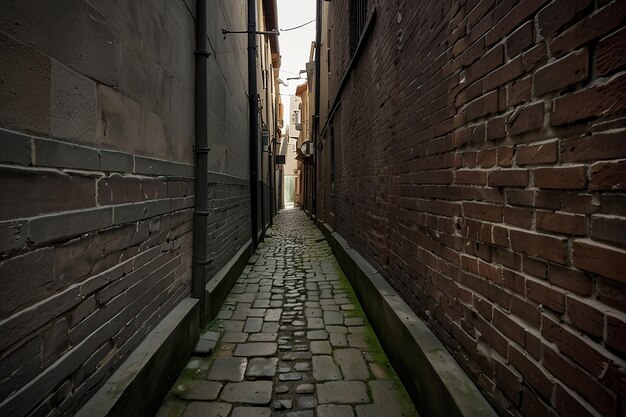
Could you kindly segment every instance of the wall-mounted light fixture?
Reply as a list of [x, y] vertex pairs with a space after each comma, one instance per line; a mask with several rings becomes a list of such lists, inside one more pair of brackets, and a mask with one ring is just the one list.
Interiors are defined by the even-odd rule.
[[301, 151], [303, 155], [308, 157], [313, 155], [314, 151], [314, 146], [313, 142], [309, 140], [305, 142], [301, 145], [300, 150]]

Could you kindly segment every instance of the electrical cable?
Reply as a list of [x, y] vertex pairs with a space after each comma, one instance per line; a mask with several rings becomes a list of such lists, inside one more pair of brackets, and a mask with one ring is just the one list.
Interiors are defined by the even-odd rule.
[[316, 19], [314, 19], [301, 25], [286, 29], [280, 29], [280, 32], [285, 32], [290, 31], [301, 28], [312, 23], [316, 21]]
[[299, 74], [300, 73], [287, 70], [279, 69], [279, 72], [282, 72], [290, 74], [299, 75]]

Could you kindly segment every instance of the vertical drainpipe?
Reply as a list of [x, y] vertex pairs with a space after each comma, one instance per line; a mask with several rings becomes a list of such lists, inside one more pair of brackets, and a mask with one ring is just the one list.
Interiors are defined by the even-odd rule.
[[[273, 216], [273, 186], [272, 182], [273, 174], [273, 169], [272, 158], [273, 154], [272, 150], [273, 135], [271, 131], [269, 132], [268, 147], [268, 159], [267, 157], [268, 165], [268, 183], [269, 191], [268, 195], [269, 201], [269, 213], [268, 224], [271, 229], [273, 224], [272, 220]], [[272, 113], [272, 120], [273, 118], [273, 111]], [[272, 103], [272, 107], [274, 106]]]
[[256, 0], [248, 0], [248, 76], [249, 98], [249, 118], [250, 140], [249, 146], [250, 164], [250, 182], [251, 214], [252, 250], [256, 249], [258, 245], [258, 237], [257, 233], [258, 225], [257, 210], [258, 164], [258, 100], [256, 65]]
[[265, 218], [266, 213], [265, 206], [264, 175], [263, 146], [261, 146], [261, 152], [260, 150], [261, 158], [261, 163], [259, 168], [260, 170], [260, 178], [259, 182], [260, 186], [260, 200], [261, 208], [260, 206], [261, 218], [261, 241], [263, 241], [265, 236], [266, 225]]
[[313, 185], [312, 196], [312, 213], [315, 217], [316, 224], [319, 221], [317, 213], [317, 191], [318, 187], [317, 182], [317, 170], [318, 162], [317, 153], [318, 155], [317, 141], [319, 133], [320, 109], [320, 73], [321, 41], [322, 19], [322, 0], [316, 0], [316, 36], [315, 59], [315, 103], [314, 126], [314, 132], [313, 143], [314, 147], [313, 158], [313, 174], [312, 181]]
[[268, 160], [269, 182], [269, 203], [270, 207], [269, 214], [269, 227], [272, 227], [273, 223], [272, 221], [273, 215], [273, 200], [272, 169], [272, 154], [271, 150], [272, 146], [272, 142], [273, 141], [269, 140], [268, 145]]
[[208, 58], [209, 54], [207, 50], [207, 7], [206, 0], [196, 0], [196, 36], [195, 65], [195, 144], [194, 151], [196, 158], [195, 204], [193, 222], [193, 259], [191, 291], [192, 297], [199, 300], [199, 319], [201, 329], [206, 323], [206, 297], [205, 293], [207, 254], [207, 230], [208, 200], [207, 178], [208, 164], [208, 134], [206, 113], [207, 109], [207, 90], [208, 86], [207, 73]]
[[[263, 241], [265, 234], [265, 203], [264, 176], [263, 139], [261, 139], [260, 160], [260, 164], [259, 168], [260, 172], [259, 182], [260, 186], [260, 197], [261, 229], [261, 241]], [[265, 36], [261, 36], [261, 43], [259, 56], [261, 76], [264, 81], [263, 85], [267, 85], [264, 66], [266, 61], [265, 52], [266, 54], [266, 41]], [[264, 87], [262, 93], [265, 99], [265, 106], [262, 110], [266, 111], [267, 101], [267, 88]], [[261, 126], [262, 124], [261, 136], [263, 136], [264, 126], [266, 125], [263, 120], [263, 116], [261, 116]], [[261, 97], [261, 93], [259, 93], [259, 100]]]
[[276, 200], [274, 183], [275, 177], [275, 161], [276, 151], [275, 147], [276, 141], [276, 133], [278, 129], [277, 111], [278, 101], [278, 95], [274, 88], [274, 74], [272, 69], [272, 92], [275, 94], [274, 101], [272, 108], [272, 116], [274, 129], [274, 133], [270, 141], [269, 146], [270, 152], [268, 153], [269, 169], [270, 203], [270, 217], [269, 221], [270, 227], [273, 226], [273, 218], [275, 214], [275, 204]]

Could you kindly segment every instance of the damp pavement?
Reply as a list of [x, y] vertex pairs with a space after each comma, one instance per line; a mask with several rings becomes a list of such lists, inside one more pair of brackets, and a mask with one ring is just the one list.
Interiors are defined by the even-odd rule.
[[217, 317], [201, 335], [196, 351], [159, 409], [156, 417], [373, 417], [418, 416], [413, 405], [390, 365], [357, 300], [322, 234], [300, 209], [286, 209], [278, 214], [265, 242], [261, 243], [227, 298]]

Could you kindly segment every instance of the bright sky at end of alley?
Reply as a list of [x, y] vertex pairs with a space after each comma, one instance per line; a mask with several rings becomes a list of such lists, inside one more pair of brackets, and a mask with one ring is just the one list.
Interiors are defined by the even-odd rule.
[[[316, 26], [314, 22], [300, 28], [286, 32], [281, 32], [279, 38], [279, 42], [282, 58], [280, 78], [290, 85], [287, 87], [281, 85], [281, 94], [294, 94], [297, 86], [306, 80], [287, 80], [287, 78], [297, 77], [300, 70], [304, 70], [309, 58], [311, 44], [315, 39], [315, 32]], [[279, 28], [285, 29], [294, 27], [310, 21], [316, 18], [315, 0], [278, 0], [278, 14]], [[285, 120], [289, 120], [289, 96], [283, 96], [283, 102], [285, 110]]]

